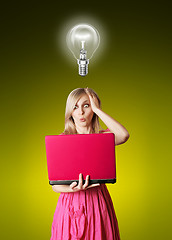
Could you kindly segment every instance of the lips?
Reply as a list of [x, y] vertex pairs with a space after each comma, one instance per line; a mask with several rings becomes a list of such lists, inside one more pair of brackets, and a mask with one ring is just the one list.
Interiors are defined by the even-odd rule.
[[86, 121], [86, 119], [85, 118], [81, 118], [80, 121]]

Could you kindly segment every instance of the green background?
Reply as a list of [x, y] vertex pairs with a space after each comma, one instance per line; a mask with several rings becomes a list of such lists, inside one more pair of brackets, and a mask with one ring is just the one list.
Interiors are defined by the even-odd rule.
[[[171, 221], [171, 165], [171, 94], [172, 90], [171, 75], [171, 11], [170, 1], [107, 1], [103, 2], [97, 1], [73, 1], [67, 2], [49, 1], [6, 1], [5, 5], [1, 5], [1, 205], [0, 239], [35, 240], [39, 239], [44, 240], [50, 239], [53, 216], [59, 195], [53, 192], [48, 182], [45, 149], [45, 135], [60, 134], [64, 128], [64, 119], [66, 99], [69, 93], [75, 88], [88, 86], [97, 92], [102, 102], [102, 110], [124, 125], [131, 135], [126, 143], [116, 147], [117, 167], [117, 184], [106, 184], [111, 195], [118, 220], [121, 238], [123, 240], [172, 239], [172, 234], [170, 229]], [[96, 27], [100, 31], [101, 39], [101, 45], [90, 62], [89, 67], [89, 74], [85, 77], [80, 77], [77, 72], [77, 64], [65, 44], [65, 37], [66, 31], [70, 26], [82, 22], [87, 22]], [[106, 128], [105, 124], [100, 121], [102, 127]]]

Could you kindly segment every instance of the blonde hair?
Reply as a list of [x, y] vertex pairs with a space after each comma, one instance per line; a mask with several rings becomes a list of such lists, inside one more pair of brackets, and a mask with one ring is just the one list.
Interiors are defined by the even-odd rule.
[[[77, 134], [77, 133], [74, 121], [72, 117], [72, 113], [76, 103], [83, 94], [87, 94], [85, 90], [87, 89], [85, 88], [76, 88], [68, 95], [66, 103], [65, 118], [65, 128], [63, 134], [67, 135], [68, 134]], [[90, 133], [99, 133], [99, 129], [103, 129], [100, 125], [99, 121], [99, 117], [94, 113], [92, 120], [92, 129]], [[87, 88], [89, 93], [93, 96], [97, 98], [99, 106], [98, 106], [101, 110], [101, 102], [97, 94], [93, 89], [89, 88]]]

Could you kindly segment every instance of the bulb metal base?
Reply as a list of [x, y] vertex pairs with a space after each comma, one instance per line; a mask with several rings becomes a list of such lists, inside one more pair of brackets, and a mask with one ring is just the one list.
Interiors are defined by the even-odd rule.
[[86, 76], [88, 73], [88, 68], [89, 60], [88, 59], [84, 60], [78, 59], [77, 62], [79, 66], [79, 75], [84, 76]]

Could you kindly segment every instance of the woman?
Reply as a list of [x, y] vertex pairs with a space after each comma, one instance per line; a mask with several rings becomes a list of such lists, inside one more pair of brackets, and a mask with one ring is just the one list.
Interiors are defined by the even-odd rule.
[[[105, 184], [95, 184], [89, 185], [89, 174], [86, 178], [85, 184], [83, 184], [83, 177], [81, 172], [79, 175], [79, 182], [78, 186], [76, 181], [69, 185], [53, 185], [52, 187], [55, 192], [61, 193], [59, 197], [53, 220], [51, 232], [51, 240], [71, 240], [75, 239], [86, 240], [120, 240], [118, 224], [111, 198], [107, 188]], [[77, 88], [70, 93], [67, 99], [65, 117], [65, 131], [61, 134], [79, 134], [102, 133], [109, 133], [111, 132], [115, 134], [115, 146], [126, 142], [129, 137], [128, 131], [118, 122], [101, 110], [101, 102], [96, 92], [90, 88]], [[105, 123], [108, 128], [105, 130], [100, 130], [99, 117]]]

